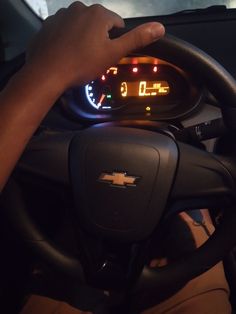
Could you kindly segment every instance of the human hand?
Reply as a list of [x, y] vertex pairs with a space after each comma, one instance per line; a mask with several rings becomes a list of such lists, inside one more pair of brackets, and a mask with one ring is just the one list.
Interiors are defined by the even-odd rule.
[[93, 5], [88, 7], [77, 0], [67, 9], [60, 9], [55, 15], [48, 18], [44, 23], [42, 28], [33, 41], [29, 49], [26, 63], [37, 67], [38, 71], [44, 71], [47, 76], [52, 79], [55, 89], [55, 83], [62, 91], [74, 85], [79, 84], [84, 84], [96, 78], [103, 73], [106, 69], [115, 64], [124, 56], [128, 54], [132, 51], [145, 46], [162, 37], [165, 31], [163, 25], [155, 22], [144, 24], [136, 28], [116, 39], [109, 39], [109, 32], [113, 27], [124, 28], [124, 21], [120, 16], [100, 5]]

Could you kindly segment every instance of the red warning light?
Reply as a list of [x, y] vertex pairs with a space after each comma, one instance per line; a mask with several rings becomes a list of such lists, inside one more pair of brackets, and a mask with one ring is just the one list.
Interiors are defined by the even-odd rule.
[[138, 68], [136, 67], [135, 67], [132, 69], [133, 73], [137, 73], [138, 72]]
[[132, 58], [132, 63], [133, 65], [137, 65], [138, 63], [138, 62], [137, 58]]

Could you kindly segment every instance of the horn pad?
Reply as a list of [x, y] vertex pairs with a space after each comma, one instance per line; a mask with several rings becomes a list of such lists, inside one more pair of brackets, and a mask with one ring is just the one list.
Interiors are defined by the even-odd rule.
[[168, 136], [150, 131], [127, 128], [115, 127], [106, 128], [94, 127], [81, 132], [74, 137], [70, 146], [70, 173], [78, 218], [81, 227], [94, 234], [123, 242], [139, 241], [147, 237], [153, 230], [158, 223], [166, 205], [167, 200], [174, 177], [178, 158], [178, 151], [175, 141]]

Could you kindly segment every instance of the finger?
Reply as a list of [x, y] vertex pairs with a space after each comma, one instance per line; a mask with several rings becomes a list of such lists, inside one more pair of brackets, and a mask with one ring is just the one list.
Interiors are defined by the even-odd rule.
[[122, 17], [116, 13], [107, 9], [106, 8], [107, 13], [109, 16], [107, 26], [107, 30], [109, 31], [114, 27], [120, 28], [124, 28], [125, 27], [125, 23]]
[[139, 26], [118, 38], [113, 40], [114, 45], [117, 52], [119, 52], [121, 56], [127, 55], [129, 53], [133, 51], [144, 47], [159, 39], [164, 36], [165, 32], [165, 28], [162, 24], [155, 22], [151, 22], [153, 23], [149, 23], [143, 24]]
[[68, 10], [72, 10], [74, 11], [76, 10], [80, 12], [84, 11], [85, 8], [87, 8], [87, 6], [81, 2], [80, 1], [76, 1], [72, 3], [68, 8]]
[[114, 27], [123, 28], [125, 25], [124, 21], [121, 16], [114, 12], [110, 10], [99, 4], [94, 4], [89, 7], [90, 12], [93, 17], [99, 21], [103, 21], [107, 28], [107, 31], [109, 31]]
[[53, 15], [48, 16], [46, 19], [45, 19], [43, 24], [47, 24], [47, 25], [51, 23], [55, 18], [55, 17], [59, 17], [59, 18], [63, 16], [64, 16], [64, 15], [66, 11], [66, 9], [65, 8], [61, 8]]
[[65, 15], [64, 14], [66, 11], [66, 9], [64, 8], [60, 8], [56, 13], [57, 16]]

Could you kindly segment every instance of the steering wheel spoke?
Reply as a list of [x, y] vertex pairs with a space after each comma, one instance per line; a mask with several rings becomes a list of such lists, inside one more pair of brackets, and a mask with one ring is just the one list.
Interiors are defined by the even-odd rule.
[[63, 132], [45, 131], [41, 131], [38, 135], [34, 136], [29, 143], [18, 164], [17, 171], [23, 173], [23, 176], [30, 175], [35, 181], [39, 178], [51, 182], [65, 186], [69, 186], [68, 158], [69, 145], [71, 141], [74, 136], [74, 132]]
[[180, 211], [191, 209], [204, 208], [228, 208], [234, 201], [236, 189], [235, 160], [231, 159], [225, 160], [221, 157], [182, 143], [178, 143], [179, 153], [179, 160], [175, 178], [170, 197], [169, 211], [166, 212], [166, 215]]

